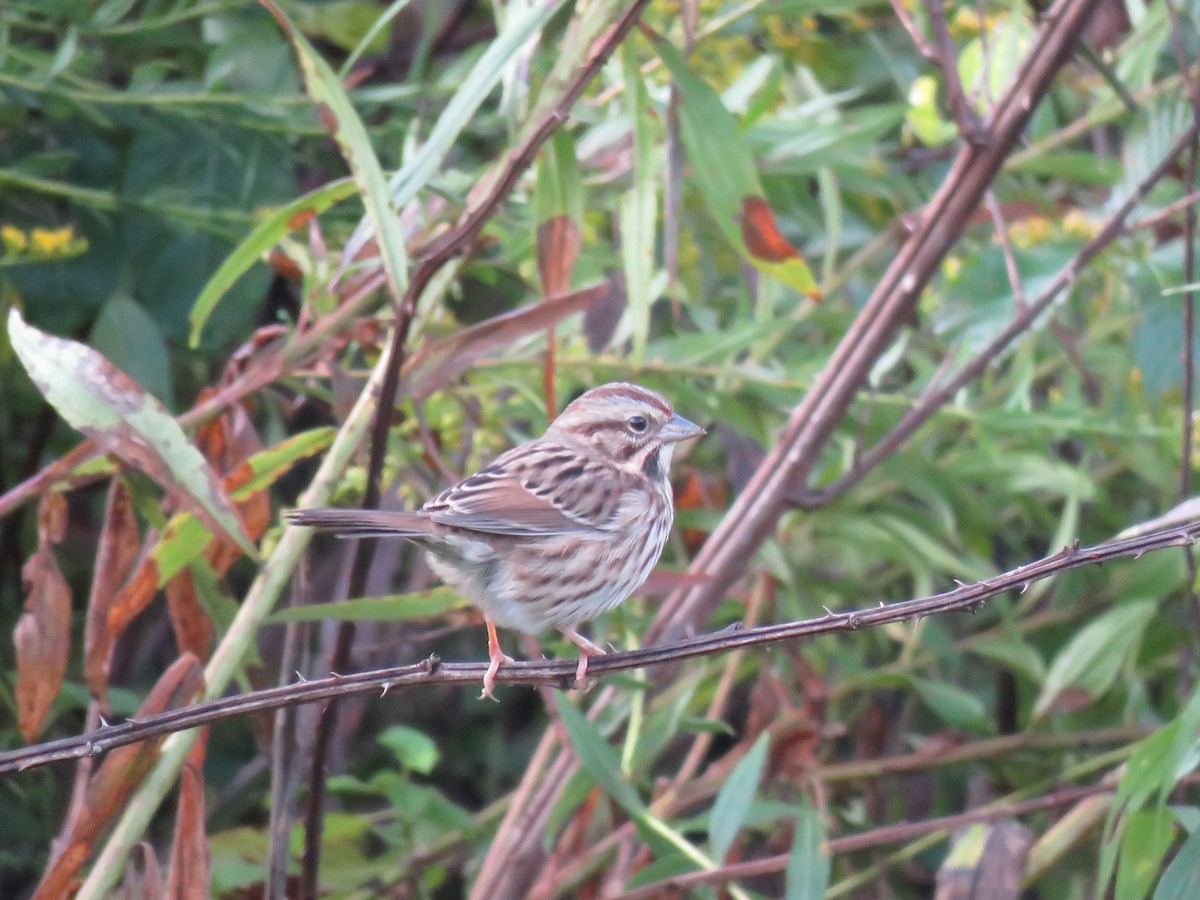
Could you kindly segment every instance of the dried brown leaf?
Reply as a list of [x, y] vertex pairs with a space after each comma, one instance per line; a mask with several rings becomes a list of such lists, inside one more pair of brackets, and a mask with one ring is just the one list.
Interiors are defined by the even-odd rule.
[[120, 477], [115, 477], [110, 485], [87, 610], [84, 638], [84, 675], [90, 691], [105, 712], [109, 711], [107, 688], [115, 635], [110, 629], [110, 613], [121, 586], [126, 582], [135, 563], [139, 545], [139, 536], [130, 494]]
[[38, 515], [39, 548], [26, 562], [22, 571], [25, 594], [24, 611], [14, 630], [17, 671], [16, 697], [19, 727], [27, 741], [34, 742], [52, 702], [59, 692], [68, 662], [70, 646], [71, 594], [51, 549], [51, 544], [61, 538], [65, 528], [65, 502], [59, 494], [48, 494], [43, 498]]
[[579, 226], [567, 215], [557, 215], [539, 224], [537, 231], [537, 265], [544, 295], [549, 298], [564, 293], [569, 289], [571, 276], [580, 251], [581, 242]]
[[[34, 896], [34, 900], [55, 900], [67, 895], [85, 861], [91, 856], [97, 840], [113, 816], [120, 810], [128, 796], [155, 763], [164, 735], [144, 742], [114, 749], [107, 756], [88, 786], [83, 806], [62, 846], [61, 852], [51, 859]], [[191, 702], [203, 689], [203, 671], [200, 662], [193, 654], [185, 653], [166, 670], [139, 709], [138, 717], [148, 717]]]
[[175, 835], [168, 876], [166, 896], [170, 900], [206, 900], [209, 894], [211, 855], [206, 836], [205, 820], [204, 782], [201, 768], [189, 761], [181, 771], [180, 796], [175, 825]]
[[185, 568], [167, 582], [165, 590], [173, 631], [180, 652], [189, 651], [202, 660], [208, 659], [215, 633], [210, 617], [198, 599], [191, 569]]

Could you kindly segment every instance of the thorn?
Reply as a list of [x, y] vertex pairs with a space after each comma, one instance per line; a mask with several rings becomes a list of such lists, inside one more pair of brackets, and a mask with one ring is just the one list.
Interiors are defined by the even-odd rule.
[[440, 669], [442, 661], [439, 655], [435, 653], [431, 653], [427, 658], [423, 660], [421, 664], [428, 674], [431, 675], [435, 673]]
[[385, 698], [389, 691], [392, 685], [392, 682], [386, 682], [382, 685], [382, 689], [380, 699]]
[[308, 679], [297, 669], [294, 673], [299, 683], [307, 683]]
[[882, 608], [886, 608], [887, 604], [884, 601], [880, 600], [878, 604], [879, 608], [884, 609]]
[[726, 633], [734, 633], [742, 631], [745, 627], [744, 623], [740, 621], [735, 621], [722, 630]]
[[967, 588], [968, 584], [961, 580], [956, 578], [952, 579], [956, 585], [960, 588]]
[[98, 715], [98, 719], [100, 723], [102, 728], [106, 728], [110, 727], [110, 723], [107, 721], [103, 715]]
[[140, 720], [136, 718], [132, 717], [128, 717], [125, 721], [126, 724], [138, 725], [142, 724]]
[[1030, 586], [1030, 582], [1025, 582], [1021, 584], [1019, 594], [1024, 595], [1022, 594], [1026, 593]]
[[330, 669], [329, 676], [336, 679], [339, 679], [343, 677], [342, 675]]
[[828, 606], [822, 605], [822, 609], [827, 613], [827, 617], [832, 618], [837, 616], [832, 610], [830, 610]]

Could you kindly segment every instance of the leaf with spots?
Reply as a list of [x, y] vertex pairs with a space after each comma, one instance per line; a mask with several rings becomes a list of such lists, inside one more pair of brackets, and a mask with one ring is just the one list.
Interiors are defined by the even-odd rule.
[[9, 335], [15, 352], [39, 390], [69, 424], [91, 437], [101, 449], [149, 475], [183, 506], [197, 515], [210, 529], [228, 535], [247, 555], [257, 558], [256, 550], [214, 471], [163, 405], [99, 354], [85, 345], [48, 335], [26, 324], [15, 307], [8, 316]]

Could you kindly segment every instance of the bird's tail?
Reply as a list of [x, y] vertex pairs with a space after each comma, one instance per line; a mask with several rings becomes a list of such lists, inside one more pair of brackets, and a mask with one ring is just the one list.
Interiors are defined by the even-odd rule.
[[414, 537], [429, 535], [432, 525], [425, 516], [416, 513], [336, 508], [311, 508], [287, 511], [284, 516], [291, 524], [311, 527], [336, 532], [343, 536]]

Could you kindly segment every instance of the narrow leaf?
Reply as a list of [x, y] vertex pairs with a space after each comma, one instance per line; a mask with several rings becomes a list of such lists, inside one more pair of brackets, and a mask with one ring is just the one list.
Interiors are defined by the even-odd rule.
[[646, 807], [635, 788], [622, 777], [618, 755], [593, 723], [588, 720], [563, 694], [559, 693], [554, 696], [561, 718], [583, 767], [601, 788], [635, 818], [644, 819], [648, 815]]
[[1153, 895], [1153, 900], [1193, 900], [1200, 895], [1200, 828], [1196, 828], [1189, 836], [1166, 869]]
[[801, 803], [785, 874], [785, 900], [820, 900], [824, 897], [829, 878], [831, 863], [825, 842], [826, 838], [825, 828], [819, 812], [805, 799]]
[[108, 694], [108, 681], [114, 637], [109, 627], [110, 613], [119, 591], [128, 578], [136, 561], [139, 545], [139, 534], [129, 491], [120, 477], [114, 477], [110, 484], [87, 610], [84, 638], [84, 667], [85, 679], [92, 694], [105, 712], [109, 711]]
[[333, 136], [360, 190], [367, 215], [380, 248], [381, 260], [394, 296], [398, 299], [408, 283], [406, 247], [398, 215], [398, 206], [391, 196], [382, 168], [371, 144], [368, 132], [332, 68], [316, 51], [281, 9], [269, 0], [261, 0], [276, 19], [293, 44], [304, 74], [306, 87], [323, 123]]
[[717, 794], [710, 813], [709, 836], [713, 857], [719, 863], [723, 862], [744, 822], [754, 800], [766, 761], [770, 738], [764, 731], [735, 767]]

